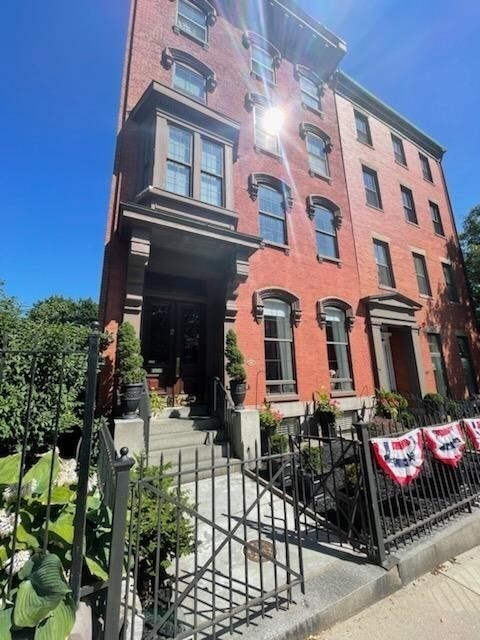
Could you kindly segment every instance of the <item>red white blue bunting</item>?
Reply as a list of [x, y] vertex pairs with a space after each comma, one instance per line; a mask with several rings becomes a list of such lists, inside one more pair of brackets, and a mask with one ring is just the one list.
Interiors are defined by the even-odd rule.
[[426, 444], [436, 459], [448, 465], [455, 467], [457, 466], [462, 457], [465, 443], [459, 423], [455, 422], [436, 427], [423, 428], [423, 433]]
[[390, 478], [401, 486], [405, 486], [417, 478], [421, 470], [424, 460], [424, 454], [421, 433], [421, 429], [416, 429], [400, 437], [390, 438], [372, 438], [371, 441], [376, 460], [379, 465]]
[[469, 439], [476, 450], [480, 450], [480, 419], [464, 419], [463, 422], [464, 430]]

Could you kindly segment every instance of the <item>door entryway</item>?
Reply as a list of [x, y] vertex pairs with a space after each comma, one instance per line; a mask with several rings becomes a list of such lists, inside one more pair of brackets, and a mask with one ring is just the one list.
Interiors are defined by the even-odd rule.
[[205, 304], [198, 302], [148, 298], [142, 316], [142, 345], [145, 365], [150, 388], [157, 389], [160, 394], [172, 397], [187, 396], [190, 403], [203, 403], [205, 395]]

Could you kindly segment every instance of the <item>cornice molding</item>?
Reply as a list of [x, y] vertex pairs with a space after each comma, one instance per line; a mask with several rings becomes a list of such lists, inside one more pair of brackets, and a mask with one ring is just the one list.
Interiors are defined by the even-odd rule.
[[340, 298], [328, 297], [317, 301], [316, 305], [317, 313], [317, 319], [319, 324], [322, 329], [326, 328], [327, 320], [327, 307], [333, 307], [342, 310], [345, 314], [346, 330], [349, 331], [353, 328], [355, 321], [355, 315], [352, 306], [346, 301]]
[[266, 39], [257, 33], [252, 31], [246, 31], [243, 33], [242, 40], [243, 46], [248, 49], [253, 44], [265, 50], [272, 56], [275, 68], [279, 68], [282, 58], [280, 51], [270, 42]]
[[281, 179], [266, 173], [253, 173], [249, 175], [248, 182], [248, 189], [251, 199], [255, 201], [257, 199], [258, 195], [259, 186], [263, 184], [281, 192], [283, 194], [287, 211], [292, 209], [294, 200], [291, 188], [286, 182]]
[[323, 139], [325, 145], [325, 149], [327, 153], [331, 152], [333, 148], [333, 144], [329, 136], [321, 129], [317, 126], [311, 123], [307, 122], [302, 122], [299, 126], [299, 133], [301, 138], [304, 139], [308, 133], [312, 134]]
[[261, 323], [264, 318], [264, 300], [271, 298], [277, 298], [291, 305], [291, 321], [294, 326], [298, 327], [301, 321], [302, 316], [302, 312], [299, 298], [291, 292], [283, 288], [277, 287], [271, 287], [254, 291], [252, 299], [252, 312], [256, 322]]
[[162, 52], [162, 64], [166, 70], [171, 69], [174, 63], [178, 62], [191, 68], [197, 72], [205, 78], [206, 86], [207, 91], [211, 93], [216, 89], [217, 85], [216, 74], [212, 69], [190, 54], [179, 49], [166, 47]]

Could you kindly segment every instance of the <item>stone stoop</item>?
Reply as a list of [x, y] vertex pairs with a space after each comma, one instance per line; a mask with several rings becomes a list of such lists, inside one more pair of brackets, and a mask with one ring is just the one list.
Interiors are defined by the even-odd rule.
[[[165, 409], [163, 413], [151, 419], [150, 426], [148, 465], [159, 465], [163, 458], [163, 464], [170, 463], [172, 471], [177, 471], [179, 455], [181, 451], [182, 477], [182, 483], [189, 482], [195, 479], [194, 469], [196, 458], [196, 454], [198, 450], [198, 479], [210, 478], [212, 474], [210, 467], [213, 461], [217, 467], [214, 475], [224, 475], [226, 471], [225, 463], [229, 450], [228, 442], [224, 432], [221, 428], [217, 418], [203, 415], [195, 415], [190, 408], [186, 407]], [[231, 466], [231, 471], [239, 470], [240, 466]]]

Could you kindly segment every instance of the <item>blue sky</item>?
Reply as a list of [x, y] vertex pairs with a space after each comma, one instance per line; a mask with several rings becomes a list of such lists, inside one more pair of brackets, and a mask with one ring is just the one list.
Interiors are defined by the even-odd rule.
[[[3, 61], [0, 89], [0, 169], [2, 241], [0, 256], [0, 278], [6, 281], [8, 292], [20, 298], [25, 305], [52, 294], [98, 297], [106, 214], [113, 155], [129, 0], [17, 0], [3, 5], [0, 27], [0, 54]], [[300, 0], [303, 7], [346, 41], [350, 50], [342, 64], [344, 70], [447, 147], [445, 166], [458, 223], [472, 206], [480, 202], [478, 178], [480, 174], [478, 110], [480, 99], [480, 84], [478, 80], [480, 4], [474, 0], [432, 0], [424, 2], [410, 0]]]

